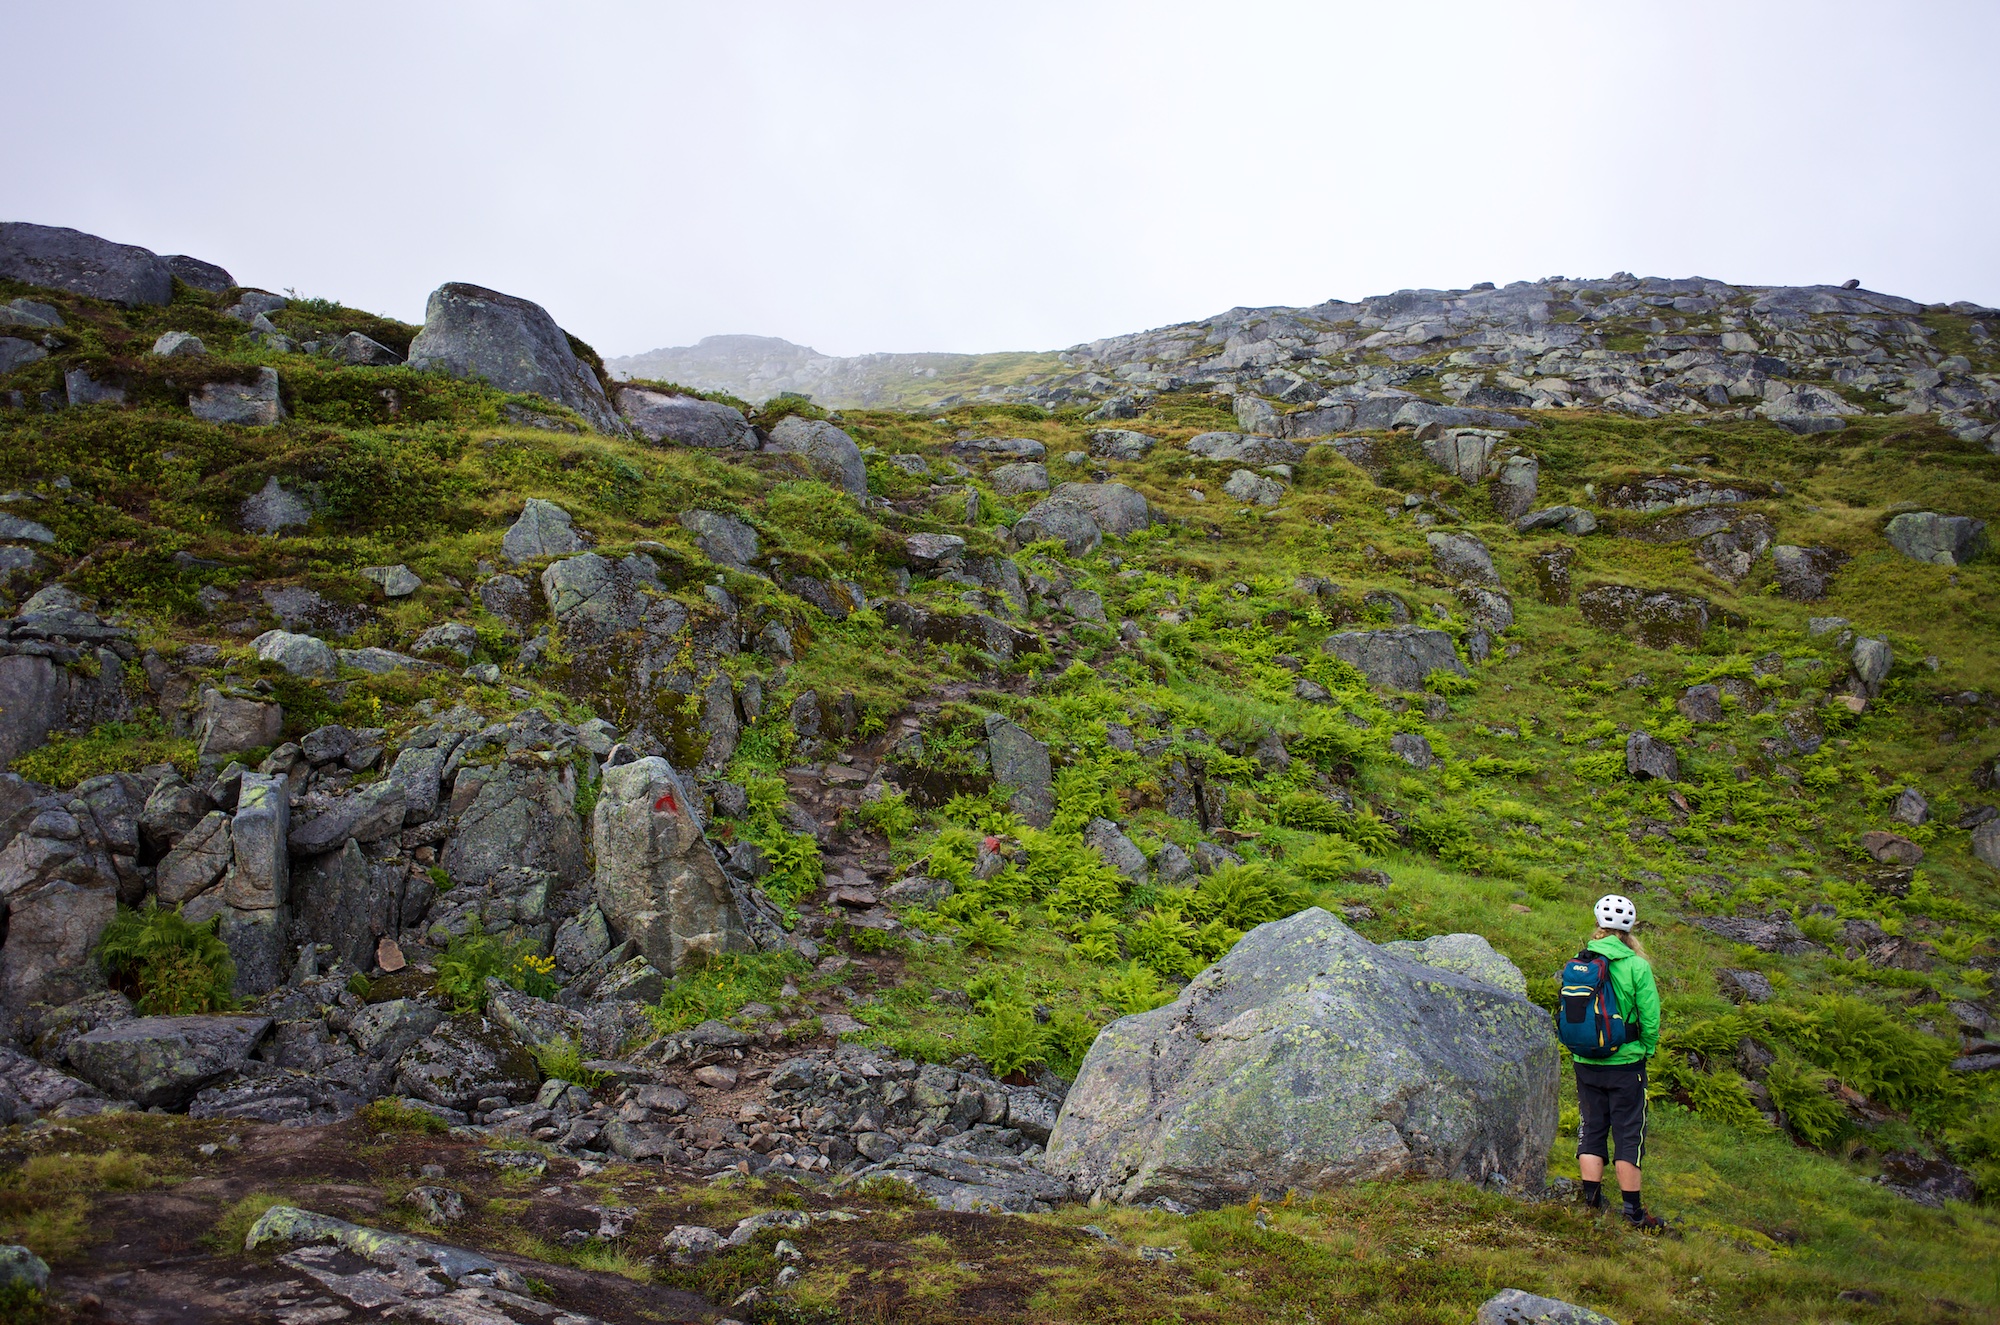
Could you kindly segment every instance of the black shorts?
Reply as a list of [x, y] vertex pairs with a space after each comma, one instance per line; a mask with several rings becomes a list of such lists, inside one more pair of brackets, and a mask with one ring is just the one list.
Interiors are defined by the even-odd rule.
[[1641, 1166], [1646, 1128], [1646, 1077], [1644, 1063], [1618, 1067], [1611, 1067], [1575, 1062], [1575, 1076], [1579, 1105], [1578, 1154], [1610, 1159], [1607, 1136], [1616, 1136], [1617, 1160]]

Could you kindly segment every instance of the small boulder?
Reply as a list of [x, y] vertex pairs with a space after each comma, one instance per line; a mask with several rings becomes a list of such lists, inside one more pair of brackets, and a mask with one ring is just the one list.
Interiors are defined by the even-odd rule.
[[182, 331], [167, 331], [157, 338], [150, 353], [160, 357], [196, 357], [206, 354], [206, 347], [200, 338], [191, 333]]
[[1250, 505], [1275, 506], [1281, 501], [1284, 494], [1284, 486], [1275, 480], [1247, 469], [1236, 469], [1223, 484], [1223, 493], [1236, 500]]
[[1470, 534], [1433, 531], [1425, 536], [1432, 559], [1440, 573], [1453, 582], [1498, 585], [1500, 581], [1493, 565], [1490, 552], [1482, 540]]
[[1692, 723], [1718, 723], [1724, 720], [1725, 714], [1721, 701], [1721, 691], [1715, 684], [1704, 684], [1688, 687], [1676, 702], [1677, 710]]
[[1152, 519], [1150, 506], [1143, 495], [1125, 484], [1109, 482], [1103, 483], [1066, 482], [1056, 487], [1051, 494], [1051, 500], [1071, 503], [1085, 510], [1103, 533], [1123, 537], [1150, 527]]
[[1556, 529], [1573, 536], [1580, 536], [1596, 531], [1599, 522], [1591, 511], [1575, 506], [1561, 505], [1522, 515], [1514, 522], [1518, 533], [1527, 533], [1547, 529]]
[[1379, 630], [1335, 633], [1322, 642], [1322, 651], [1359, 669], [1373, 686], [1406, 691], [1421, 691], [1432, 671], [1444, 671], [1461, 677], [1468, 674], [1455, 649], [1451, 637], [1443, 631], [1413, 626], [1402, 626]]
[[1886, 538], [1897, 551], [1914, 560], [1940, 565], [1953, 566], [1963, 565], [1979, 554], [1985, 546], [1985, 522], [1965, 516], [1946, 516], [1931, 512], [1906, 512], [1891, 519], [1884, 531]]
[[205, 1016], [147, 1017], [113, 1022], [86, 1033], [69, 1046], [69, 1060], [83, 1078], [112, 1096], [130, 1100], [143, 1108], [181, 1109], [199, 1091], [242, 1065], [273, 1023], [268, 1017], [209, 1015]]
[[727, 405], [694, 397], [626, 385], [617, 392], [618, 410], [636, 435], [648, 441], [717, 450], [753, 451], [758, 449], [758, 437], [741, 411]]
[[1513, 520], [1521, 518], [1531, 510], [1538, 492], [1539, 462], [1534, 456], [1524, 454], [1510, 457], [1501, 464], [1492, 486], [1492, 499], [1496, 514], [1502, 519]]
[[329, 678], [335, 675], [337, 668], [336, 657], [331, 647], [314, 636], [271, 629], [252, 640], [252, 648], [260, 660], [276, 663], [293, 676]]
[[1893, 667], [1894, 659], [1893, 651], [1887, 640], [1877, 637], [1863, 637], [1855, 641], [1852, 652], [1853, 679], [1858, 693], [1869, 699], [1880, 697], [1882, 684]]
[[392, 366], [403, 362], [403, 357], [394, 350], [357, 331], [350, 331], [332, 342], [325, 352], [338, 362], [351, 366]]
[[745, 567], [759, 555], [759, 540], [756, 530], [740, 518], [728, 514], [702, 509], [690, 509], [681, 512], [677, 518], [682, 527], [694, 536], [697, 545], [706, 556], [721, 565], [738, 568]]
[[1834, 573], [1847, 559], [1845, 554], [1831, 549], [1781, 545], [1775, 545], [1771, 548], [1776, 582], [1781, 596], [1796, 602], [1812, 602], [1824, 597], [1830, 591]]
[[1540, 1296], [1510, 1288], [1500, 1292], [1481, 1305], [1474, 1325], [1617, 1325], [1616, 1321], [1600, 1313], [1559, 1300]]
[[1872, 830], [1862, 835], [1859, 845], [1876, 863], [1912, 867], [1922, 862], [1924, 852], [1921, 846], [1907, 838], [1884, 830]]
[[574, 529], [569, 512], [551, 502], [537, 498], [528, 498], [521, 514], [503, 536], [502, 554], [510, 563], [519, 564], [544, 557], [561, 556], [582, 551], [585, 545]]
[[301, 527], [311, 523], [311, 510], [298, 497], [284, 488], [277, 478], [269, 477], [259, 492], [245, 499], [239, 509], [239, 519], [245, 531], [265, 535], [276, 534], [288, 528]]
[[1097, 852], [1104, 862], [1134, 884], [1143, 884], [1147, 879], [1148, 863], [1144, 854], [1119, 827], [1114, 821], [1100, 817], [1091, 819], [1082, 834], [1084, 845]]
[[950, 534], [921, 533], [908, 536], [905, 541], [906, 553], [912, 565], [927, 570], [940, 568], [954, 564], [962, 559], [967, 544], [965, 538]]
[[1053, 816], [1055, 806], [1052, 788], [1052, 770], [1048, 747], [1013, 722], [998, 714], [989, 714], [985, 721], [990, 767], [997, 782], [1014, 789], [1009, 804], [1028, 824], [1037, 828], [1047, 828]]
[[831, 423], [789, 415], [771, 429], [765, 451], [774, 453], [799, 455], [814, 475], [846, 492], [858, 501], [867, 498], [867, 476], [865, 463], [853, 438]]
[[273, 426], [288, 416], [281, 398], [281, 380], [276, 368], [262, 367], [257, 370], [256, 381], [249, 384], [222, 382], [209, 383], [188, 397], [189, 409], [196, 418], [212, 423], [248, 426]]
[[196, 731], [199, 752], [203, 757], [222, 756], [276, 745], [283, 729], [283, 710], [279, 704], [209, 689], [204, 694]]
[[402, 598], [415, 593], [423, 585], [421, 579], [404, 564], [390, 566], [375, 566], [363, 568], [360, 573], [362, 577], [376, 584], [387, 598]]
[[1626, 745], [1626, 768], [1629, 775], [1642, 780], [1676, 781], [1679, 777], [1678, 758], [1672, 746], [1643, 731], [1635, 731], [1628, 738]]
[[1733, 1003], [1763, 1003], [1771, 1001], [1775, 995], [1770, 980], [1761, 972], [1747, 969], [1721, 968], [1714, 972], [1718, 991]]
[[1018, 462], [999, 466], [990, 473], [988, 477], [996, 491], [1003, 495], [1012, 496], [1033, 492], [1049, 491], [1050, 481], [1046, 465], [1039, 462]]

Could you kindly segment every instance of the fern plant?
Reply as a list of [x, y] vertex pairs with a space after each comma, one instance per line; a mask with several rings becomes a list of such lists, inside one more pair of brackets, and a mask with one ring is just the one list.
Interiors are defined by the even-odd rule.
[[1135, 961], [1126, 964], [1115, 973], [1100, 980], [1098, 984], [1099, 993], [1121, 1014], [1130, 1015], [1150, 1011], [1173, 1001], [1176, 995], [1174, 990], [1165, 986], [1153, 970], [1141, 962]]
[[98, 959], [109, 980], [132, 991], [139, 1010], [148, 1015], [186, 1015], [224, 1010], [236, 1005], [231, 991], [237, 971], [228, 950], [218, 935], [219, 918], [191, 925], [177, 908], [163, 909], [150, 899], [142, 910], [120, 906], [98, 942]]

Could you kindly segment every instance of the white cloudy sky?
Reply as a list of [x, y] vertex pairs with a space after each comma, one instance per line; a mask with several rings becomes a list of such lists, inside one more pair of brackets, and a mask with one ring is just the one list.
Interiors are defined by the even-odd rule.
[[708, 3], [111, 4], [66, 0], [0, 5], [9, 125], [0, 142], [0, 218], [60, 224], [224, 263], [245, 283], [322, 295], [415, 321], [435, 284], [465, 279], [535, 299], [608, 355], [738, 331], [780, 335], [827, 351], [1052, 348], [1249, 304], [1299, 304], [1399, 289], [1626, 270], [1767, 284], [1846, 280], [1922, 299], [2000, 303], [1994, 53], [2000, 46], [2000, 4], [1978, 3], [1318, 3]]

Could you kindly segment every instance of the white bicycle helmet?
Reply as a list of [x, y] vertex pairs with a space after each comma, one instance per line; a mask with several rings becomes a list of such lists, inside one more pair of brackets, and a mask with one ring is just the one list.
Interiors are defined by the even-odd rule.
[[1599, 927], [1629, 932], [1636, 922], [1636, 907], [1630, 899], [1622, 895], [1610, 894], [1599, 899], [1595, 905], [1595, 917]]

